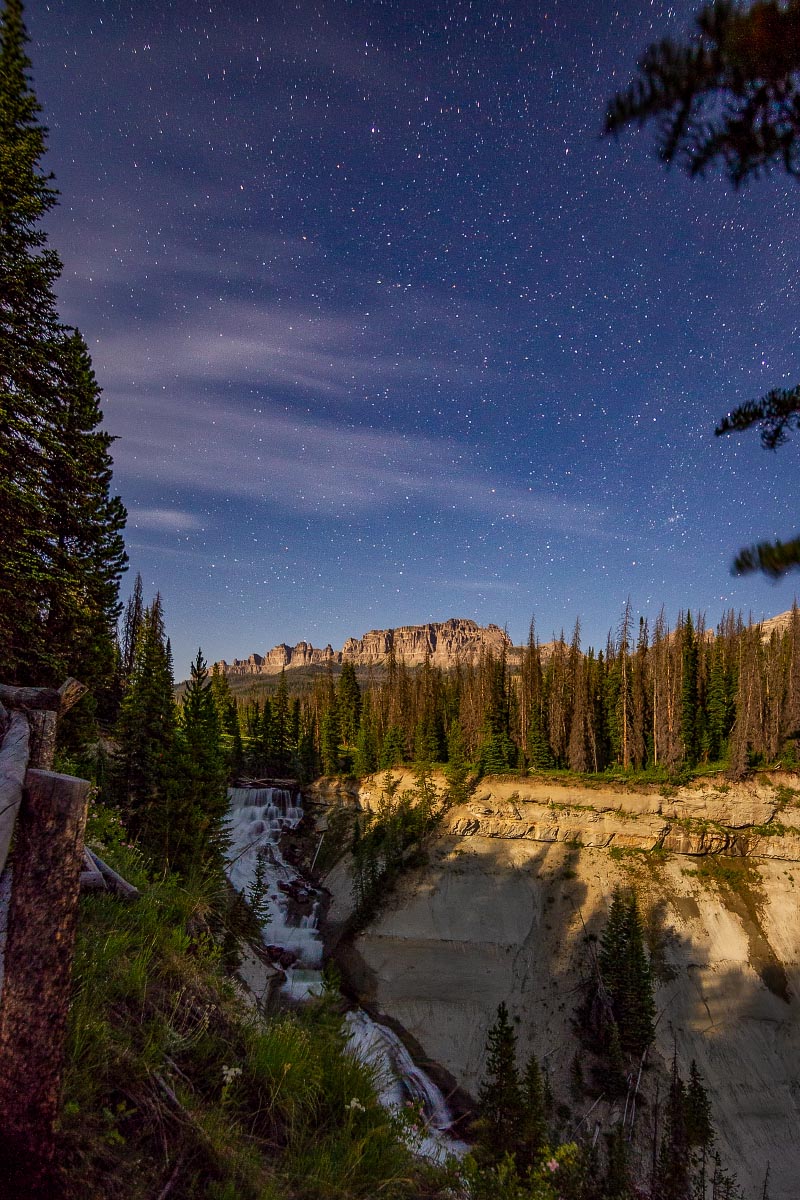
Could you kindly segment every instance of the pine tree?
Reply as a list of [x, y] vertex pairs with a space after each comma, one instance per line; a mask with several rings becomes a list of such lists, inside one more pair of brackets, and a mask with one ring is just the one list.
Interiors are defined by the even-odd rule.
[[699, 753], [698, 722], [699, 713], [698, 696], [698, 649], [691, 612], [688, 612], [682, 631], [681, 720], [681, 731], [684, 761], [689, 765], [694, 765], [697, 761]]
[[293, 760], [293, 752], [296, 748], [291, 745], [290, 734], [290, 718], [288, 688], [284, 669], [279, 676], [278, 686], [271, 705], [271, 761], [268, 769], [270, 773], [282, 778], [290, 774]]
[[133, 670], [134, 658], [144, 612], [143, 589], [141, 574], [137, 573], [133, 589], [125, 607], [120, 648], [120, 671], [123, 693]]
[[598, 959], [603, 982], [608, 990], [621, 1046], [625, 1052], [640, 1056], [654, 1038], [655, 1007], [652, 976], [644, 945], [644, 932], [635, 892], [627, 896], [619, 889], [615, 889], [607, 923], [602, 935]]
[[[100, 430], [99, 393], [86, 346], [78, 333], [59, 328], [53, 291], [62, 267], [40, 224], [58, 198], [50, 177], [41, 170], [46, 131], [39, 121], [40, 108], [31, 87], [21, 0], [5, 0], [0, 21], [0, 454], [0, 677], [21, 682], [44, 683], [68, 671], [80, 676], [98, 696], [110, 688], [116, 666], [113, 631], [118, 611], [118, 583], [126, 561], [121, 535], [126, 513], [119, 499], [110, 497], [110, 436]], [[77, 734], [76, 713], [67, 725]]]
[[59, 336], [53, 288], [62, 268], [57, 254], [48, 247], [40, 222], [57, 201], [51, 178], [39, 168], [45, 151], [45, 130], [38, 120], [40, 108], [31, 87], [21, 0], [5, 0], [0, 26], [0, 291], [0, 569], [0, 678], [28, 681], [44, 650], [40, 614], [52, 577], [45, 553], [50, 517], [40, 485], [48, 459], [55, 453], [54, 422], [57, 390], [54, 363]]
[[356, 751], [354, 759], [354, 772], [358, 777], [363, 777], [376, 771], [378, 766], [378, 757], [377, 742], [373, 723], [371, 707], [368, 694], [364, 699], [360, 723], [356, 740]]
[[338, 774], [341, 768], [340, 746], [341, 742], [341, 734], [339, 722], [338, 707], [335, 700], [323, 712], [320, 727], [320, 751], [323, 772], [327, 775], [333, 775]]
[[711, 1118], [711, 1105], [695, 1060], [693, 1059], [690, 1066], [690, 1073], [685, 1096], [685, 1122], [689, 1145], [693, 1147], [709, 1147], [713, 1139], [713, 1128]]
[[484, 1077], [479, 1091], [478, 1110], [479, 1114], [477, 1134], [482, 1156], [488, 1162], [498, 1162], [507, 1154], [513, 1153], [518, 1143], [522, 1118], [522, 1098], [516, 1062], [516, 1036], [509, 1020], [507, 1007], [503, 1001], [498, 1007], [496, 1020], [489, 1031], [486, 1050], [487, 1056]]
[[535, 1055], [531, 1054], [526, 1065], [521, 1084], [521, 1113], [517, 1157], [517, 1163], [521, 1170], [533, 1166], [547, 1140], [547, 1115], [545, 1101], [545, 1088], [541, 1070]]
[[127, 514], [119, 498], [110, 496], [112, 464], [109, 450], [113, 437], [101, 429], [100, 394], [85, 341], [77, 331], [73, 331], [59, 344], [59, 386], [55, 423], [58, 452], [48, 458], [41, 488], [47, 500], [51, 530], [48, 546], [50, 582], [46, 592], [45, 655], [40, 681], [70, 672], [87, 685], [96, 698], [111, 684], [115, 667], [114, 632], [120, 609], [118, 598], [120, 576], [128, 563], [122, 535]]
[[212, 668], [210, 679], [211, 689], [220, 729], [227, 742], [228, 776], [233, 780], [241, 774], [244, 764], [244, 750], [237, 706], [226, 675], [215, 662]]
[[168, 800], [162, 821], [165, 855], [171, 868], [185, 875], [198, 869], [205, 874], [222, 875], [224, 851], [227, 843], [225, 827], [228, 805], [226, 786], [226, 767], [217, 712], [205, 661], [199, 649], [184, 693], [178, 725], [176, 768], [168, 790]]
[[361, 693], [353, 663], [349, 661], [343, 662], [337, 686], [337, 700], [342, 741], [347, 745], [352, 747], [355, 743], [360, 723], [362, 702]]
[[384, 770], [401, 764], [405, 758], [405, 740], [401, 729], [395, 725], [390, 725], [385, 734], [378, 759], [378, 769]]
[[665, 1116], [665, 1124], [659, 1159], [656, 1195], [657, 1200], [690, 1200], [691, 1192], [689, 1170], [690, 1166], [689, 1147], [685, 1118], [685, 1090], [677, 1068], [677, 1051], [674, 1051], [670, 1090]]
[[152, 604], [144, 613], [135, 651], [131, 677], [121, 707], [116, 729], [117, 753], [115, 764], [116, 791], [131, 833], [152, 848], [159, 848], [164, 828], [164, 809], [167, 791], [174, 777], [175, 715], [171, 654], [165, 632], [161, 598], [157, 594]]
[[633, 1194], [628, 1158], [627, 1144], [625, 1139], [624, 1128], [621, 1124], [616, 1124], [606, 1136], [607, 1148], [607, 1167], [602, 1192], [603, 1200], [630, 1200]]
[[462, 804], [469, 798], [469, 768], [465, 755], [463, 734], [459, 721], [455, 719], [451, 721], [447, 736], [448, 758], [445, 770], [445, 777], [447, 781], [447, 794], [448, 802], [452, 804]]

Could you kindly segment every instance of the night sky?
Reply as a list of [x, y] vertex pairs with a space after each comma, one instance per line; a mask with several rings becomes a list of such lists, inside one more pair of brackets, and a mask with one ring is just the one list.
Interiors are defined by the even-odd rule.
[[629, 596], [637, 616], [703, 610], [713, 625], [729, 605], [757, 618], [789, 608], [798, 582], [731, 577], [732, 555], [744, 542], [798, 533], [797, 444], [767, 454], [754, 434], [716, 440], [714, 422], [737, 403], [798, 382], [799, 187], [778, 173], [737, 193], [719, 176], [696, 182], [657, 163], [650, 129], [615, 140], [600, 138], [605, 102], [630, 79], [648, 41], [689, 29], [693, 3], [629, 0], [591, 5], [568, 0], [457, 3], [239, 0], [30, 0], [27, 12], [34, 85], [50, 130], [48, 161], [62, 196], [46, 227], [65, 264], [58, 297], [63, 320], [80, 327], [90, 347], [114, 444], [116, 486], [129, 510], [127, 592], [138, 569], [148, 597], [162, 591], [179, 677], [199, 644], [212, 662], [303, 639], [335, 646], [368, 630], [460, 616], [507, 626], [514, 641], [524, 640], [532, 614], [542, 641], [582, 620], [585, 644], [603, 645]]

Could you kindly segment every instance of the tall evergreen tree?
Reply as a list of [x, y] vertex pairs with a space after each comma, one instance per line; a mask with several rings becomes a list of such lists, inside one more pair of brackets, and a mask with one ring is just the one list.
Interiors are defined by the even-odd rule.
[[0, 547], [0, 677], [21, 682], [52, 682], [53, 674], [77, 673], [96, 693], [111, 684], [115, 663], [113, 628], [116, 619], [119, 576], [126, 562], [121, 535], [126, 515], [119, 499], [109, 497], [111, 437], [100, 430], [99, 392], [84, 341], [76, 331], [66, 332], [58, 326], [54, 288], [62, 267], [56, 253], [49, 248], [41, 222], [58, 198], [50, 177], [41, 168], [46, 131], [39, 121], [40, 108], [31, 87], [21, 0], [5, 0], [0, 15]]
[[114, 632], [120, 609], [118, 600], [119, 580], [127, 562], [122, 535], [127, 514], [119, 498], [110, 496], [112, 465], [110, 453], [111, 435], [101, 429], [100, 394], [86, 344], [77, 330], [62, 339], [59, 350], [59, 386], [55, 418], [55, 432], [58, 449], [46, 462], [42, 486], [49, 512], [50, 532], [47, 551], [50, 579], [47, 591], [44, 630], [47, 663], [52, 669], [42, 676], [42, 682], [56, 674], [74, 673], [95, 693], [110, 683], [115, 667]]
[[665, 1123], [659, 1158], [656, 1192], [657, 1200], [690, 1200], [691, 1193], [689, 1145], [685, 1117], [685, 1090], [677, 1067], [677, 1050], [673, 1057], [670, 1091], [665, 1114]]
[[337, 700], [342, 741], [349, 746], [355, 745], [357, 735], [360, 723], [362, 699], [361, 692], [353, 663], [349, 661], [343, 662], [337, 686]]
[[604, 984], [610, 994], [614, 1018], [619, 1032], [620, 1043], [623, 1050], [639, 1057], [653, 1040], [655, 1028], [655, 1010], [652, 975], [644, 944], [644, 933], [635, 893], [626, 894], [620, 889], [615, 889], [607, 923], [601, 938], [599, 954], [599, 964]]
[[56, 202], [57, 193], [40, 165], [45, 151], [45, 129], [39, 122], [40, 107], [30, 86], [22, 0], [6, 0], [0, 18], [0, 276], [0, 556], [0, 677], [28, 681], [44, 653], [40, 615], [52, 577], [45, 551], [50, 527], [46, 501], [40, 485], [48, 459], [56, 452], [54, 426], [57, 389], [56, 356], [59, 334], [53, 288], [62, 268], [57, 253], [48, 248], [41, 221]]
[[531, 1054], [526, 1065], [521, 1084], [521, 1109], [517, 1159], [518, 1166], [523, 1170], [534, 1165], [547, 1140], [547, 1115], [545, 1095], [545, 1085], [539, 1064], [535, 1055]]
[[157, 594], [152, 605], [145, 611], [137, 642], [129, 685], [123, 699], [116, 729], [117, 753], [115, 769], [117, 795], [126, 816], [129, 830], [151, 847], [159, 848], [164, 825], [164, 808], [167, 791], [174, 776], [175, 726], [175, 711], [171, 654], [165, 632], [161, 598]]
[[162, 819], [164, 854], [171, 868], [185, 874], [198, 869], [207, 873], [222, 875], [225, 843], [225, 822], [228, 806], [226, 786], [226, 764], [222, 746], [220, 726], [211, 684], [202, 652], [198, 650], [183, 698], [178, 725], [176, 768], [167, 791], [168, 799]]
[[495, 1163], [516, 1150], [521, 1129], [522, 1115], [522, 1097], [516, 1061], [516, 1038], [505, 1003], [498, 1006], [496, 1019], [488, 1033], [486, 1067], [479, 1093], [478, 1139], [483, 1158]]
[[683, 756], [686, 764], [693, 765], [697, 762], [699, 752], [698, 722], [699, 718], [698, 693], [698, 647], [691, 612], [688, 612], [682, 631], [682, 646], [681, 650], [682, 664], [681, 687], [681, 733], [683, 745]]

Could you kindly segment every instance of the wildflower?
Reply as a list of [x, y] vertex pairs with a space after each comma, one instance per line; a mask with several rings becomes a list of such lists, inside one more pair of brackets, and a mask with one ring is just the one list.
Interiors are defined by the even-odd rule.
[[242, 1068], [237, 1066], [223, 1066], [222, 1069], [223, 1082], [225, 1086], [229, 1085], [242, 1074]]
[[348, 1105], [345, 1105], [345, 1108], [350, 1110], [364, 1112], [366, 1111], [365, 1107], [357, 1098], [353, 1097]]
[[551, 1158], [546, 1164], [549, 1170], [553, 1173], [558, 1169], [559, 1164], [555, 1159]]

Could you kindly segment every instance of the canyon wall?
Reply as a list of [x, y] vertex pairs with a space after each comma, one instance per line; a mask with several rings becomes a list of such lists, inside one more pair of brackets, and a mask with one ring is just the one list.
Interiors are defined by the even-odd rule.
[[[515, 1022], [522, 1058], [533, 1049], [548, 1068], [557, 1096], [571, 1107], [574, 1126], [594, 1102], [569, 1097], [569, 1066], [580, 1046], [573, 1022], [597, 937], [601, 932], [615, 886], [635, 884], [643, 908], [657, 972], [657, 1037], [652, 1066], [644, 1074], [638, 1119], [639, 1171], [647, 1176], [653, 1113], [663, 1101], [674, 1046], [683, 1076], [694, 1058], [712, 1096], [719, 1149], [750, 1197], [759, 1196], [768, 1162], [771, 1200], [795, 1200], [798, 1161], [797, 1134], [800, 1110], [800, 777], [767, 773], [745, 784], [716, 779], [677, 789], [562, 786], [532, 778], [484, 778], [468, 803], [450, 809], [429, 849], [427, 864], [404, 875], [380, 913], [356, 939], [339, 947], [346, 973], [370, 1008], [397, 1022], [443, 1074], [475, 1097], [484, 1066], [486, 1036], [501, 1000], [506, 1002]], [[347, 793], [322, 783], [314, 790], [321, 815], [331, 803], [373, 808], [381, 795], [379, 777]], [[352, 906], [347, 857], [327, 877], [333, 898], [329, 919], [332, 941]], [[613, 1121], [613, 1106], [599, 1104], [588, 1120]]]

